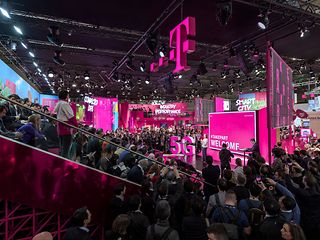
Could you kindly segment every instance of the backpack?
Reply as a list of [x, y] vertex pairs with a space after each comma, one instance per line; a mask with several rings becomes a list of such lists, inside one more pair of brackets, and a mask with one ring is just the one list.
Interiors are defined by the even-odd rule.
[[160, 237], [158, 236], [156, 236], [155, 229], [155, 225], [154, 223], [151, 227], [151, 236], [153, 240], [167, 240], [170, 234], [173, 230], [171, 227], [168, 227]]
[[254, 207], [250, 199], [247, 199], [246, 201], [249, 208], [248, 213], [248, 220], [251, 227], [256, 227], [260, 226], [260, 225], [263, 221], [265, 217], [265, 213], [262, 209], [262, 204], [260, 201], [260, 205], [258, 208]]
[[[238, 210], [238, 213], [235, 215], [231, 210], [231, 209], [223, 207], [219, 207], [220, 212], [220, 216], [222, 216], [222, 219], [221, 219], [223, 223], [222, 223], [230, 240], [238, 240], [239, 238], [239, 229], [237, 223], [239, 216], [240, 218], [241, 210]], [[230, 223], [225, 223], [229, 221], [226, 220], [231, 220]], [[227, 219], [224, 217], [227, 216]]]
[[210, 220], [213, 216], [213, 214], [215, 210], [216, 209], [220, 207], [222, 207], [222, 205], [220, 201], [220, 199], [218, 193], [217, 193], [215, 194], [214, 195], [216, 204], [212, 209], [209, 214], [208, 217]]

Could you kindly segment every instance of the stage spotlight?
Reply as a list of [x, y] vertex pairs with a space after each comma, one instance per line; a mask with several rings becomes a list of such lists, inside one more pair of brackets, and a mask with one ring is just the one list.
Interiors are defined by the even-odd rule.
[[205, 75], [208, 71], [207, 70], [204, 62], [201, 62], [198, 67], [197, 72], [198, 75]]
[[62, 46], [62, 44], [58, 38], [59, 33], [60, 35], [59, 28], [55, 26], [50, 26], [49, 29], [50, 32], [47, 36], [48, 41], [53, 44], [57, 46]]
[[3, 16], [9, 19], [11, 19], [11, 17], [8, 11], [5, 9], [1, 7], [0, 6], [0, 10]]
[[53, 61], [57, 64], [61, 66], [64, 66], [65, 64], [65, 62], [61, 59], [62, 53], [61, 55], [61, 51], [56, 50], [55, 52], [55, 56], [53, 57]]
[[147, 38], [146, 43], [148, 51], [154, 56], [156, 52], [158, 43], [158, 38], [156, 33], [151, 33], [149, 37]]
[[307, 37], [310, 35], [310, 31], [305, 27], [303, 27], [302, 29], [301, 27], [300, 34], [300, 38]]
[[226, 79], [227, 76], [225, 72], [221, 72], [221, 79]]
[[222, 26], [226, 26], [232, 15], [232, 1], [230, 0], [218, 0], [216, 4], [217, 8], [217, 19]]
[[260, 14], [259, 17], [260, 18], [258, 22], [258, 27], [263, 30], [266, 30], [268, 27], [269, 23], [269, 19], [267, 13], [263, 14]]
[[145, 80], [145, 84], [147, 84], [147, 86], [150, 82], [150, 77], [148, 75]]
[[210, 87], [213, 87], [213, 83], [214, 82], [210, 81]]
[[158, 49], [160, 57], [164, 57], [166, 54], [166, 46], [167, 45], [163, 44], [158, 48], [160, 49]]
[[15, 30], [18, 34], [23, 35], [23, 33], [21, 29], [21, 28], [18, 27], [14, 25], [15, 26], [13, 26]]
[[140, 70], [141, 72], [145, 72], [146, 71], [146, 67], [145, 60], [142, 60], [140, 64]]
[[235, 69], [234, 74], [236, 78], [240, 78], [241, 77], [240, 74], [240, 70], [238, 70], [240, 69], [236, 70]]
[[74, 82], [72, 85], [73, 88], [76, 88], [77, 86], [76, 82], [75, 84]]
[[89, 80], [90, 78], [90, 76], [87, 70], [84, 74], [84, 78], [85, 80]]
[[26, 49], [28, 49], [27, 45], [25, 43], [21, 42], [21, 45]]
[[135, 71], [135, 68], [133, 64], [133, 57], [132, 56], [128, 56], [126, 62], [126, 64], [127, 68], [133, 71]]
[[38, 67], [38, 64], [35, 62], [33, 62], [33, 65], [36, 67]]

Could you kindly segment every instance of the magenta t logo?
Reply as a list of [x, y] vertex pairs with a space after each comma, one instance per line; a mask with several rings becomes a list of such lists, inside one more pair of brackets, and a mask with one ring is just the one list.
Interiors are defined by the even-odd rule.
[[[194, 17], [187, 17], [178, 25], [172, 30], [170, 32], [170, 57], [169, 57], [171, 61], [175, 61], [176, 65], [175, 70], [174, 68], [173, 73], [177, 73], [190, 70], [190, 66], [188, 66], [187, 61], [187, 54], [194, 52], [196, 48], [196, 44], [195, 40], [187, 39], [190, 37], [195, 37], [196, 33], [196, 26]], [[168, 66], [168, 59], [165, 57], [161, 57], [157, 63], [152, 63], [150, 66], [150, 72], [157, 72], [159, 69], [159, 67]]]
[[182, 71], [186, 71], [190, 70], [190, 66], [187, 65], [187, 54], [195, 51], [195, 40], [188, 39], [188, 37], [195, 37], [196, 33], [195, 17], [187, 17], [178, 25], [172, 30], [170, 32], [170, 47], [173, 48], [170, 52], [170, 60], [175, 61], [176, 63], [176, 67], [173, 71], [173, 73], [177, 73]]

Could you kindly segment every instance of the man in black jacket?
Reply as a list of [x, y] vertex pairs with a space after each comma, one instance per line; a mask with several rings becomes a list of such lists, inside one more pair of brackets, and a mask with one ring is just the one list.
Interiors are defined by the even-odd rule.
[[[206, 182], [216, 186], [217, 184], [217, 182], [220, 176], [220, 170], [219, 166], [213, 165], [212, 166], [213, 160], [212, 156], [207, 156], [206, 159], [207, 167], [203, 168], [202, 172], [202, 176]], [[210, 196], [213, 194], [218, 192], [218, 190], [216, 187], [208, 185], [209, 184], [204, 184], [204, 188], [203, 189], [206, 200], [207, 203], [208, 201]]]
[[219, 155], [221, 167], [221, 174], [223, 174], [224, 169], [231, 169], [230, 165], [231, 159], [232, 158], [234, 157], [233, 153], [231, 153], [231, 151], [227, 149], [227, 146], [224, 142], [222, 145], [222, 149], [220, 150]]
[[91, 220], [91, 214], [89, 210], [85, 207], [82, 208], [78, 209], [74, 212], [73, 216], [73, 220], [75, 224], [75, 227], [72, 227], [68, 229], [63, 239], [66, 240], [91, 240], [89, 231], [88, 226]]

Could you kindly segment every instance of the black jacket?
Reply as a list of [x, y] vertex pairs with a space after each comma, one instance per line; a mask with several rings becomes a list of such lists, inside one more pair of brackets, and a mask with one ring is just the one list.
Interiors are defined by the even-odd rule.
[[285, 221], [279, 216], [275, 216], [271, 217], [267, 217], [265, 218], [260, 226], [260, 240], [282, 240], [281, 234], [281, 230]]
[[229, 163], [234, 156], [232, 152], [231, 154], [231, 151], [227, 149], [222, 149], [221, 151], [220, 149], [219, 156], [221, 164], [225, 164]]
[[73, 228], [69, 228], [63, 238], [63, 240], [90, 240], [90, 233], [78, 227], [71, 227]]
[[128, 180], [136, 183], [141, 184], [142, 180], [143, 182], [143, 177], [144, 177], [142, 169], [141, 170], [140, 166], [136, 165], [132, 167], [128, 173], [127, 178]]
[[[208, 165], [208, 166], [203, 169], [202, 172], [202, 176], [206, 182], [207, 182], [213, 185], [217, 185], [217, 182], [220, 176], [220, 170], [219, 166]], [[204, 184], [204, 188], [203, 188], [205, 196], [209, 196], [217, 192], [217, 189], [207, 184]]]

